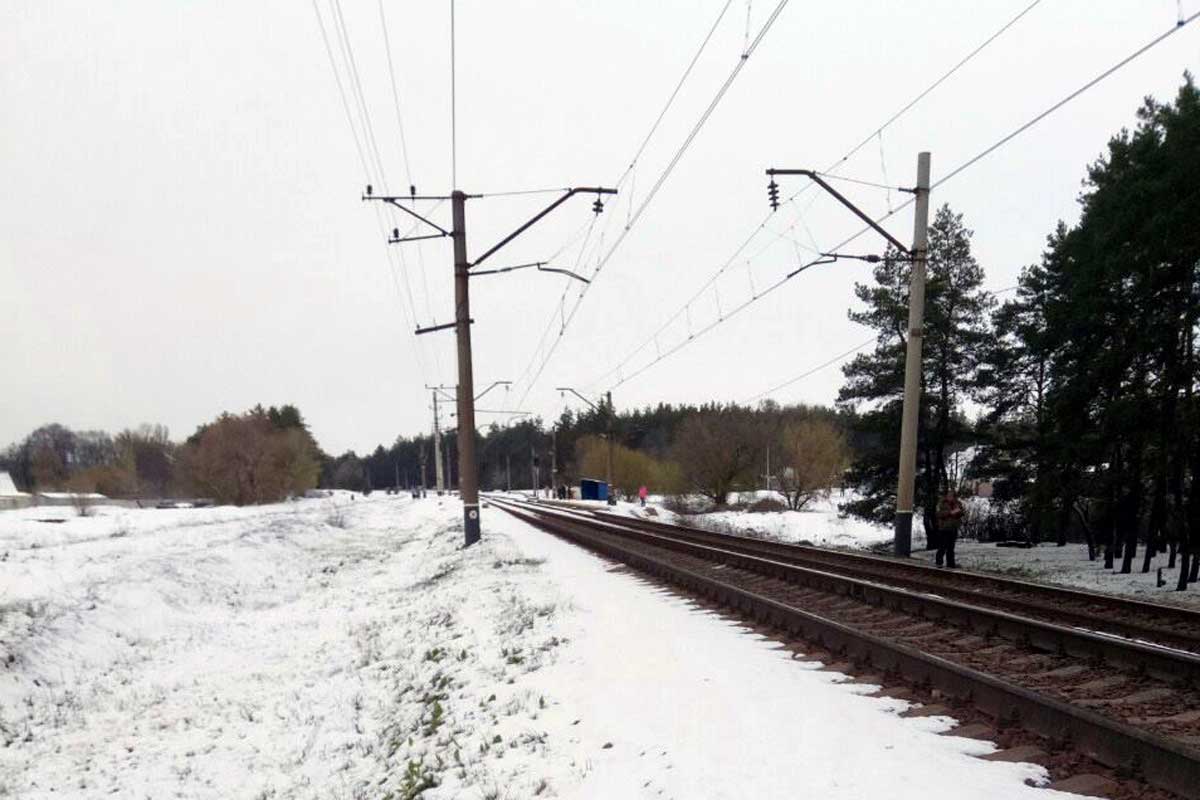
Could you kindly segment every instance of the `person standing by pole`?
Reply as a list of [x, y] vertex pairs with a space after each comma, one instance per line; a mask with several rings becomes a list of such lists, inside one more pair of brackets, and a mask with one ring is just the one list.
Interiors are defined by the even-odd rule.
[[951, 569], [957, 568], [955, 560], [955, 545], [964, 512], [964, 508], [952, 488], [948, 487], [938, 505], [937, 512], [938, 544], [935, 562], [937, 566], [944, 566]]

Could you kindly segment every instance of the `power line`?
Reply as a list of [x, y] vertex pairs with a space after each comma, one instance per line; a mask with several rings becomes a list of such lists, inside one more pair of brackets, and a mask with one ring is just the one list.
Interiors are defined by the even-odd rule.
[[378, 0], [378, 7], [382, 32], [384, 43], [397, 122], [402, 156], [405, 168], [405, 174], [409, 184], [413, 184], [404, 128], [395, 69], [390, 44], [390, 39], [384, 9], [383, 0]]
[[876, 341], [877, 337], [873, 336], [852, 348], [773, 387], [748, 399], [744, 402], [749, 403], [772, 394], [832, 365], [856, 353]]
[[[704, 39], [692, 58], [645, 137], [643, 139], [629, 165], [618, 181], [618, 188], [634, 168], [657, 129], [673, 104], [676, 98], [708, 44], [733, 1], [726, 0]], [[749, 16], [747, 22], [747, 37], [749, 32]]]
[[[361, 137], [350, 108], [351, 104], [329, 39], [329, 35], [317, 0], [313, 0], [312, 4], [330, 65], [363, 172], [368, 183], [372, 180], [372, 170], [362, 141], [367, 141], [369, 149], [374, 143], [369, 131], [369, 118], [365, 113], [365, 108], [358, 107], [360, 124], [364, 125], [365, 129]], [[354, 88], [357, 77], [353, 69], [353, 62], [348, 50], [349, 44], [344, 32], [344, 27], [339, 29], [339, 14], [331, 2], [331, 20], [346, 60], [347, 81], [351, 83], [351, 93], [357, 101], [362, 102], [361, 88]], [[396, 276], [397, 266], [394, 255], [390, 249], [385, 249], [388, 271], [399, 299], [403, 298]], [[419, 370], [424, 377], [429, 372], [419, 342], [414, 342], [413, 351]], [[372, 153], [379, 178], [383, 181], [382, 164], [376, 147]], [[415, 307], [412, 300], [411, 290], [407, 291], [411, 314], [411, 325], [416, 326]], [[387, 236], [381, 214], [376, 209], [376, 221], [383, 239]], [[410, 322], [401, 302], [400, 310], [407, 326]]]
[[[396, 116], [401, 154], [405, 170], [405, 177], [411, 188], [416, 182], [413, 177], [406, 139], [395, 67], [390, 44], [390, 34], [388, 29], [383, 0], [378, 0], [378, 7], [382, 37], [383, 38], [394, 107]], [[436, 316], [433, 311], [432, 302], [422, 244], [417, 242], [417, 260], [424, 292], [426, 310], [431, 325], [436, 325]], [[435, 360], [435, 367], [440, 374], [440, 365], [436, 347], [432, 347]], [[398, 257], [403, 269], [403, 257]]]
[[562, 340], [566, 330], [596, 278], [618, 248], [649, 205], [691, 145], [749, 59], [789, 1], [780, 0], [749, 45], [741, 55], [737, 63], [656, 181], [651, 189], [609, 249], [598, 261], [591, 275], [591, 281], [582, 288], [560, 331], [531, 381], [525, 388], [518, 406], [522, 405]]
[[[632, 174], [645, 149], [659, 127], [710, 41], [715, 31], [731, 5], [732, 0], [727, 0], [720, 10], [716, 18], [647, 133], [643, 138], [633, 157], [615, 184], [619, 189]], [[557, 313], [552, 312], [527, 366], [518, 379], [519, 384], [537, 359], [547, 334], [552, 330]], [[557, 304], [563, 323], [560, 333], [565, 332], [566, 325], [565, 308], [566, 297], [569, 292], [569, 286], [563, 292]], [[630, 193], [630, 215], [626, 221], [626, 229], [632, 226], [633, 193]], [[532, 386], [532, 382], [522, 397], [522, 404]], [[581, 290], [576, 303], [582, 302], [584, 291]], [[581, 263], [583, 256], [583, 248], [578, 259]], [[599, 268], [593, 272], [593, 279]]]
[[[1034, 0], [936, 79], [857, 144], [830, 165], [823, 174], [829, 173], [850, 159], [868, 143], [889, 127], [992, 43], [1041, 2]], [[658, 336], [682, 315], [691, 304], [695, 301], [724, 274], [756, 236], [766, 228], [772, 214], [768, 214], [731, 255], [707, 280], [701, 287], [646, 339], [595, 381], [586, 385], [591, 386], [618, 372], [642, 351], [657, 340]], [[786, 203], [794, 205], [794, 201], [813, 185], [808, 182], [788, 198]], [[756, 253], [755, 259], [786, 235], [777, 233], [775, 239]], [[802, 211], [799, 216], [787, 230], [791, 230], [798, 222], [808, 228]], [[892, 209], [888, 214], [893, 213], [900, 209]]]
[[[932, 184], [931, 189], [942, 185], [999, 148], [1049, 115], [1165, 40], [1176, 32], [1200, 17], [1200, 12], [1196, 12], [1142, 46], [1037, 115], [960, 165]], [[634, 372], [622, 378], [611, 387], [616, 388], [636, 377], [767, 295], [772, 293], [798, 274], [799, 269], [782, 278], [735, 308], [723, 317], [709, 324]], [[828, 252], [836, 252], [871, 230], [871, 226], [867, 226], [830, 248]], [[915, 201], [910, 197], [906, 202], [874, 220], [877, 224], [886, 220]], [[1007, 289], [994, 292], [999, 294]]]

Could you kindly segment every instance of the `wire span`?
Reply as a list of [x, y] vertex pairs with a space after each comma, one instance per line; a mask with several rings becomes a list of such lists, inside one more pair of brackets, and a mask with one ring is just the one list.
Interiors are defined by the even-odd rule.
[[[1200, 12], [1196, 12], [1140, 47], [1035, 116], [961, 164], [937, 181], [931, 184], [931, 189], [941, 186], [981, 160], [1065, 105], [1200, 17]], [[798, 273], [794, 272], [779, 280], [737, 307], [723, 318], [716, 320], [664, 352], [657, 358], [612, 385], [614, 389], [634, 378], [731, 318], [737, 313], [778, 289]], [[830, 248], [828, 252], [836, 252], [871, 230], [871, 226], [865, 226], [857, 232]], [[875, 219], [876, 224], [881, 223], [916, 201], [911, 196], [907, 201], [891, 211]], [[1010, 290], [1006, 288], [994, 293], [998, 294]]]

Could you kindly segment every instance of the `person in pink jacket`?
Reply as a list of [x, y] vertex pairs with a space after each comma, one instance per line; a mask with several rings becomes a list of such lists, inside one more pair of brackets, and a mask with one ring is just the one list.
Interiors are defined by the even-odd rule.
[[638, 495], [640, 499], [640, 503], [643, 508], [646, 504], [646, 499], [648, 495], [648, 491], [646, 485], [641, 485], [638, 491]]

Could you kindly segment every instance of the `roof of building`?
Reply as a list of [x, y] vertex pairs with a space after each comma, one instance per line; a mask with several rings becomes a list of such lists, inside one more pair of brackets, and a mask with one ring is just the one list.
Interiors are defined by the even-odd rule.
[[26, 493], [18, 491], [8, 472], [0, 471], [0, 497], [13, 496], [25, 496]]

